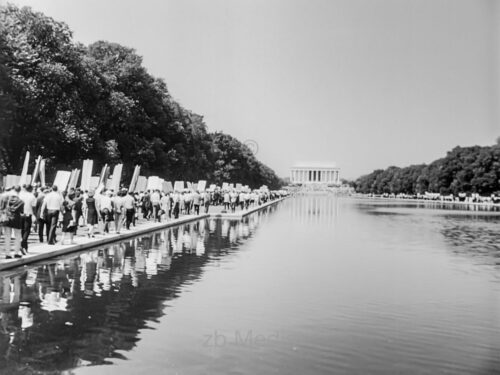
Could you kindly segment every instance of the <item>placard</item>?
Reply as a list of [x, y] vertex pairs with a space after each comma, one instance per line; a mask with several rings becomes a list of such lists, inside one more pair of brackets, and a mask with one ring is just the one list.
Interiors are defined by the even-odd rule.
[[147, 189], [145, 190], [148, 190], [152, 192], [154, 190], [161, 190], [162, 188], [162, 180], [157, 176], [151, 176], [148, 178], [147, 185]]
[[167, 181], [163, 181], [162, 185], [162, 189], [160, 190], [164, 193], [168, 193], [169, 192], [168, 189], [168, 183]]
[[[150, 187], [151, 185], [150, 191], [157, 190], [163, 191], [163, 187], [164, 179], [160, 178], [156, 176], [152, 176], [154, 177], [152, 181]], [[148, 180], [148, 185], [149, 183], [149, 178]]]
[[102, 169], [101, 172], [99, 181], [99, 185], [103, 185], [104, 187], [105, 181], [106, 183], [109, 176], [109, 168], [107, 164], [105, 164]]
[[83, 163], [81, 175], [81, 184], [80, 186], [83, 191], [87, 191], [90, 189], [91, 183], [93, 164], [93, 160], [87, 159], [83, 161]]
[[72, 173], [68, 184], [68, 190], [72, 188], [74, 189], [77, 187], [77, 183], [80, 175], [80, 171], [79, 169], [75, 169], [70, 173]]
[[172, 184], [173, 183], [169, 181], [165, 181], [166, 187], [166, 191], [163, 192], [169, 193], [174, 191], [174, 189]]
[[184, 181], [175, 181], [174, 185], [174, 189], [175, 191], [179, 191], [179, 192], [184, 190]]
[[67, 171], [57, 171], [56, 176], [53, 183], [53, 186], [57, 186], [58, 190], [61, 192], [65, 190], [66, 190], [71, 174], [71, 172]]
[[200, 191], [200, 192], [205, 190], [206, 188], [207, 181], [205, 180], [199, 180], [197, 186], [197, 190]]
[[146, 190], [147, 184], [147, 178], [144, 176], [139, 176], [138, 179], [135, 190], [135, 192], [143, 192]]
[[222, 186], [222, 190], [228, 190], [229, 188], [229, 184], [227, 182], [223, 182]]
[[134, 169], [134, 171], [131, 182], [129, 188], [129, 192], [131, 192], [135, 191], [140, 172], [140, 166], [138, 165], [136, 165]]
[[42, 159], [39, 155], [36, 161], [34, 171], [32, 176], [31, 183], [33, 185], [35, 184], [40, 172], [40, 166]]
[[116, 164], [113, 170], [112, 180], [110, 186], [110, 190], [111, 188], [114, 192], [118, 192], [120, 185], [121, 177], [123, 168], [123, 164]]
[[29, 161], [30, 157], [30, 153], [28, 150], [26, 153], [24, 162], [20, 178], [18, 182], [19, 185], [24, 185], [28, 182], [27, 178]]
[[6, 188], [10, 188], [16, 186], [20, 180], [20, 177], [22, 176], [16, 175], [6, 175], [5, 178], [5, 186]]
[[45, 159], [42, 159], [40, 165], [40, 178], [41, 186], [44, 187], [46, 186], [45, 171]]
[[106, 190], [113, 190], [112, 187], [112, 179], [110, 178], [108, 178], [105, 185]]
[[100, 177], [96, 176], [91, 176], [89, 184], [89, 190], [93, 190], [95, 191], [99, 185]]

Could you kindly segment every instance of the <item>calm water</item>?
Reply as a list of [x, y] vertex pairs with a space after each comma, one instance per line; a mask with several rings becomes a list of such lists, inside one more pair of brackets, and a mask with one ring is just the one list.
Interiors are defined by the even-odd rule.
[[17, 271], [0, 273], [0, 373], [133, 374], [500, 374], [500, 213], [482, 210], [440, 208], [436, 206], [365, 201], [314, 195], [290, 199], [240, 222], [206, 220], [149, 235], [104, 248], [55, 260]]

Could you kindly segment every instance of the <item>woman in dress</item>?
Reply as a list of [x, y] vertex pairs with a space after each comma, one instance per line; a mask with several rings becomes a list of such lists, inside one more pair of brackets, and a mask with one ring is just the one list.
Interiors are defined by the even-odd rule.
[[62, 208], [62, 232], [61, 245], [64, 245], [65, 240], [67, 236], [69, 236], [70, 244], [75, 244], [74, 240], [74, 235], [76, 231], [76, 227], [74, 218], [73, 213], [73, 208], [75, 203], [65, 191], [63, 193], [63, 199], [64, 197]]
[[95, 227], [98, 223], [98, 215], [96, 207], [96, 201], [94, 197], [94, 191], [89, 191], [88, 196], [88, 198], [84, 201], [85, 203], [84, 204], [86, 212], [88, 232], [88, 237], [94, 237], [94, 236], [93, 232]]

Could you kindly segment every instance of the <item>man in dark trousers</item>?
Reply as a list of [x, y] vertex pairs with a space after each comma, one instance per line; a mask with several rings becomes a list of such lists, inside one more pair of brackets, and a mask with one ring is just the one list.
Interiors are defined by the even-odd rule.
[[44, 188], [38, 195], [36, 200], [35, 211], [35, 216], [37, 221], [38, 227], [38, 231], [39, 241], [43, 243], [44, 229], [45, 227], [46, 237], [48, 240], [49, 232], [49, 226], [46, 222], [46, 211], [45, 214], [42, 210], [43, 201], [46, 195], [51, 190]]
[[36, 199], [32, 191], [32, 185], [24, 185], [22, 189], [19, 194], [19, 198], [23, 201], [24, 205], [23, 213], [21, 217], [22, 225], [22, 231], [21, 252], [25, 255], [28, 251], [28, 239], [31, 232], [32, 222], [32, 218], [35, 212], [34, 211], [36, 204]]
[[42, 211], [47, 208], [47, 224], [50, 226], [48, 240], [48, 244], [55, 245], [56, 241], [56, 230], [60, 211], [62, 207], [63, 201], [63, 197], [58, 191], [57, 185], [52, 186], [52, 191], [45, 196], [44, 201], [42, 205]]

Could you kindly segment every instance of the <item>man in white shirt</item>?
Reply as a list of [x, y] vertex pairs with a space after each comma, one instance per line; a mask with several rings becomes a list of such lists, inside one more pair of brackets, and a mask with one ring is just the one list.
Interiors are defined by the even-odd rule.
[[208, 214], [209, 208], [211, 201], [211, 194], [207, 191], [206, 190], [203, 194], [203, 203], [205, 207], [205, 214]]
[[185, 212], [188, 216], [190, 214], [192, 203], [192, 193], [188, 190], [184, 195], [184, 204]]
[[193, 207], [196, 215], [199, 215], [199, 209], [200, 205], [201, 197], [198, 191], [193, 191], [192, 196]]
[[101, 216], [103, 223], [104, 223], [103, 228], [103, 233], [109, 233], [109, 222], [111, 221], [112, 205], [111, 196], [111, 192], [108, 190], [98, 196], [96, 200], [97, 202], [97, 208]]
[[49, 227], [49, 231], [48, 244], [55, 245], [56, 241], [56, 229], [60, 211], [62, 207], [63, 201], [63, 197], [58, 191], [58, 186], [54, 185], [51, 192], [46, 195], [43, 202], [41, 212], [44, 212], [44, 209], [47, 209], [47, 220]]
[[167, 214], [171, 212], [170, 202], [170, 198], [168, 194], [164, 194], [161, 199], [160, 201], [161, 211], [160, 220], [161, 222], [161, 217], [163, 214]]
[[122, 192], [118, 192], [117, 195], [113, 196], [111, 199], [113, 207], [113, 211], [115, 224], [115, 230], [117, 234], [120, 234], [120, 231], [122, 226], [125, 208], [124, 210], [124, 204], [123, 199]]
[[161, 198], [159, 190], [155, 190], [151, 193], [150, 198], [153, 210], [153, 217], [155, 221], [160, 221], [159, 215], [160, 207], [160, 202]]
[[19, 194], [19, 198], [24, 202], [24, 206], [23, 213], [21, 217], [22, 221], [21, 236], [22, 236], [21, 245], [21, 253], [26, 254], [28, 250], [28, 241], [29, 235], [31, 231], [32, 221], [34, 214], [34, 209], [36, 205], [36, 198], [32, 192], [32, 185], [25, 185]]

